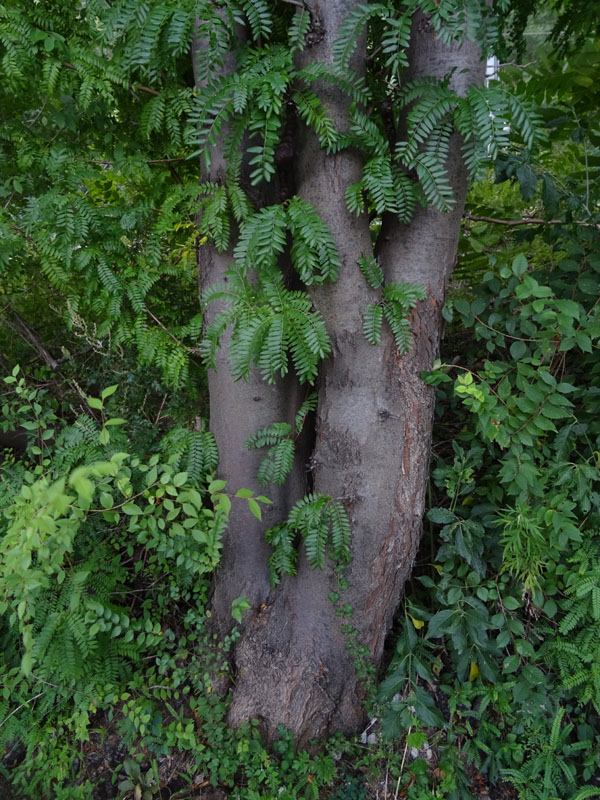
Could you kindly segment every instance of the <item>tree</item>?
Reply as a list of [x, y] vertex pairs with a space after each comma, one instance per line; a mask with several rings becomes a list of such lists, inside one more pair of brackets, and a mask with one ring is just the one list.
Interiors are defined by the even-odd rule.
[[[3, 62], [10, 115], [2, 130], [8, 170], [3, 190], [8, 200], [0, 243], [12, 286], [31, 279], [28, 258], [37, 260], [51, 302], [90, 346], [136, 344], [142, 363], [159, 365], [172, 383], [185, 379], [190, 356], [209, 361], [210, 423], [220, 450], [219, 474], [231, 488], [264, 493], [272, 502], [261, 520], [260, 506], [233, 507], [214, 593], [213, 616], [221, 632], [230, 629], [232, 601], [244, 595], [249, 603], [233, 653], [236, 682], [230, 716], [234, 724], [259, 716], [270, 738], [281, 722], [303, 741], [339, 729], [351, 732], [363, 722], [363, 679], [379, 664], [393, 615], [419, 545], [431, 436], [433, 394], [419, 376], [434, 365], [438, 352], [446, 281], [454, 263], [468, 174], [508, 145], [508, 128], [529, 148], [537, 142], [538, 122], [529, 102], [496, 86], [483, 88], [483, 54], [495, 40], [497, 17], [483, 2], [290, 2], [105, 3], [95, 0], [66, 7], [46, 0], [28, 8], [2, 7]], [[164, 297], [170, 289], [191, 307], [187, 323], [171, 326]], [[202, 319], [193, 307], [193, 260], [196, 250], [207, 326], [200, 346]]]
[[[445, 285], [454, 262], [467, 180], [463, 144], [473, 160], [474, 127], [490, 113], [476, 104], [488, 102], [479, 89], [484, 74], [480, 48], [464, 38], [462, 18], [447, 28], [433, 3], [425, 11], [409, 4], [400, 7], [341, 2], [298, 9], [292, 21], [289, 45], [295, 53], [293, 61], [276, 46], [248, 49], [234, 78], [226, 72], [209, 86], [200, 125], [211, 184], [227, 182], [226, 139], [240, 140], [248, 129], [251, 154], [235, 176], [247, 192], [273, 174], [279, 203], [262, 196], [263, 211], [242, 222], [240, 242], [234, 252], [215, 246], [199, 250], [202, 282], [220, 285], [216, 299], [234, 302], [233, 315], [222, 309], [209, 317], [209, 340], [233, 321], [229, 343], [233, 377], [223, 340], [209, 375], [211, 423], [221, 454], [220, 473], [231, 485], [256, 487], [254, 475], [261, 475], [272, 504], [267, 522], [275, 552], [272, 556], [264, 539], [265, 522], [247, 511], [232, 516], [216, 581], [214, 611], [223, 629], [228, 629], [230, 604], [239, 593], [247, 597], [251, 607], [234, 653], [236, 683], [230, 715], [233, 725], [258, 716], [271, 738], [282, 723], [302, 740], [359, 727], [363, 718], [361, 677], [381, 660], [385, 639], [419, 544], [431, 438], [433, 395], [420, 378], [421, 371], [431, 369], [438, 353]], [[301, 407], [302, 392], [287, 374], [290, 359], [298, 376], [317, 386], [317, 399]], [[269, 36], [271, 23], [266, 16], [250, 29], [257, 39]], [[486, 21], [484, 7], [470, 21], [479, 31]], [[307, 285], [312, 308], [294, 292]], [[195, 53], [205, 54], [210, 42], [199, 37]], [[306, 546], [296, 555], [296, 538], [303, 536]], [[369, 18], [374, 23], [369, 44], [365, 28]], [[236, 92], [249, 94], [236, 110]], [[292, 439], [300, 443], [292, 457]]]

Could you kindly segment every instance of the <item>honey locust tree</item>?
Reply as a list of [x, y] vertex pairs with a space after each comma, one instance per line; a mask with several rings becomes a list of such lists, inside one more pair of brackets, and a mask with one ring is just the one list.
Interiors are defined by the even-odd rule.
[[[250, 501], [233, 505], [212, 601], [212, 618], [221, 634], [230, 631], [232, 602], [242, 625], [230, 653], [235, 681], [230, 722], [259, 718], [270, 738], [283, 723], [302, 741], [337, 730], [354, 731], [363, 721], [364, 682], [380, 663], [387, 633], [419, 544], [431, 438], [433, 394], [420, 377], [437, 359], [446, 282], [453, 267], [467, 183], [482, 163], [509, 147], [509, 132], [526, 149], [536, 146], [537, 119], [528, 102], [494, 83], [484, 87], [484, 57], [496, 42], [499, 12], [482, 0], [389, 0], [385, 2], [257, 0], [74, 0], [0, 4], [3, 118], [0, 132], [3, 171], [0, 249], [6, 304], [20, 314], [59, 314], [92, 349], [134, 344], [142, 362], [159, 370], [174, 385], [187, 379], [190, 358], [202, 357], [209, 366], [210, 423], [220, 454], [218, 478]], [[191, 307], [199, 280], [204, 315]]]

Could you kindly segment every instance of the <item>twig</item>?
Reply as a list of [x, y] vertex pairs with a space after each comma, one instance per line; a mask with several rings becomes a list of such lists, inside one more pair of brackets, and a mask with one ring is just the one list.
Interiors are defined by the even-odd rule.
[[[406, 738], [405, 745], [399, 775], [394, 796], [394, 800], [397, 800], [402, 776], [406, 759], [408, 747], [408, 742]], [[407, 734], [407, 738], [409, 736], [412, 730], [412, 726], [410, 726]]]
[[136, 90], [144, 92], [150, 94], [154, 96], [158, 96], [159, 92], [158, 91], [146, 86], [141, 85], [137, 84], [139, 85], [134, 85]]
[[[176, 157], [172, 158], [167, 158], [145, 160], [148, 165], [158, 164], [168, 164], [176, 162], [183, 161], [187, 160], [187, 157]], [[115, 162], [101, 159], [91, 159], [91, 162], [100, 165], [110, 166], [114, 166]]]
[[15, 709], [0, 723], [0, 728], [15, 714], [20, 710], [40, 697], [45, 693], [43, 692], [38, 693], [38, 694], [21, 704]]
[[11, 309], [12, 314], [20, 330], [23, 337], [27, 339], [32, 346], [49, 367], [54, 370], [58, 369], [59, 364], [46, 349], [31, 327], [28, 324], [14, 309]]
[[480, 317], [474, 314], [474, 318], [482, 325], [489, 330], [495, 333], [516, 341], [533, 342], [539, 342], [544, 341], [544, 339], [538, 338], [531, 338], [517, 337], [503, 332], [488, 325], [480, 319]]
[[531, 61], [524, 64], [520, 64], [514, 61], [504, 62], [498, 64], [497, 67], [498, 69], [511, 66], [517, 68], [524, 69], [536, 65], [537, 61]]
[[169, 330], [146, 306], [145, 310], [154, 321], [166, 332], [169, 337], [187, 352], [193, 355], [200, 355], [201, 351], [197, 348], [191, 348], [186, 345], [169, 331]]
[[595, 227], [600, 228], [600, 224], [577, 221], [571, 223], [558, 219], [547, 220], [540, 218], [526, 217], [516, 220], [506, 220], [485, 216], [477, 216], [466, 214], [464, 217], [464, 221], [485, 222], [513, 227], [514, 226], [535, 224], [538, 225], [565, 225], [574, 224], [585, 227]]
[[154, 424], [157, 425], [161, 417], [161, 414], [164, 406], [167, 399], [168, 394], [165, 394], [162, 400], [161, 406], [160, 407]]

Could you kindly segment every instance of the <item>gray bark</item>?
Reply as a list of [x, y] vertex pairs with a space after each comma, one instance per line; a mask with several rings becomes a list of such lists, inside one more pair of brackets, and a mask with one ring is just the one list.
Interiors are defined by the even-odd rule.
[[[343, 266], [337, 283], [313, 290], [313, 301], [325, 318], [334, 350], [321, 372], [314, 457], [314, 490], [342, 500], [351, 519], [353, 560], [346, 572], [350, 587], [343, 597], [355, 610], [351, 622], [375, 666], [381, 661], [385, 639], [415, 557], [421, 533], [433, 417], [433, 393], [419, 378], [420, 371], [430, 369], [438, 353], [445, 284], [454, 262], [467, 182], [458, 146], [452, 153], [448, 168], [457, 201], [450, 215], [424, 209], [408, 227], [387, 219], [378, 253], [387, 280], [426, 284], [429, 297], [415, 309], [411, 319], [415, 345], [409, 355], [399, 356], [390, 332], [384, 334], [382, 345], [374, 349], [363, 337], [361, 314], [375, 296], [358, 270], [357, 257], [372, 252], [368, 219], [349, 215], [344, 198], [346, 188], [361, 176], [361, 163], [351, 150], [327, 157], [313, 136], [308, 134], [298, 161], [298, 185], [301, 196], [313, 204], [334, 234]], [[264, 610], [254, 613], [236, 651], [237, 680], [229, 719], [235, 726], [252, 717], [261, 719], [267, 737], [274, 737], [279, 723], [293, 730], [301, 743], [337, 731], [354, 732], [363, 720], [362, 693], [340, 620], [327, 594], [337, 588], [334, 571], [315, 572], [303, 558], [296, 574], [271, 593]], [[414, 77], [420, 74], [446, 75], [454, 66], [464, 88], [484, 74], [476, 47], [448, 48], [437, 42], [426, 19], [420, 14], [415, 20], [411, 50]], [[322, 25], [324, 37], [303, 56], [318, 60], [331, 60], [331, 45], [338, 27], [353, 2], [306, 3]], [[342, 128], [347, 114], [347, 99], [330, 87], [320, 87], [320, 94]], [[364, 43], [360, 41], [352, 68], [360, 74], [364, 66]]]
[[[212, 602], [213, 618], [221, 632], [226, 632], [232, 627], [231, 604], [238, 596], [245, 596], [253, 607], [258, 607], [266, 599], [270, 589], [268, 561], [270, 549], [264, 538], [264, 530], [284, 520], [297, 497], [303, 494], [304, 464], [300, 453], [286, 486], [258, 486], [257, 474], [264, 452], [245, 448], [245, 441], [259, 429], [277, 421], [292, 422], [301, 401], [300, 388], [292, 375], [270, 387], [261, 378], [257, 370], [252, 371], [247, 381], [234, 381], [231, 375], [228, 358], [230, 331], [223, 336], [215, 360], [217, 368], [208, 372], [208, 384], [210, 399], [210, 429], [215, 437], [219, 452], [218, 476], [228, 481], [227, 491], [235, 492], [240, 488], [247, 488], [269, 497], [273, 504], [263, 507], [263, 523], [252, 515], [245, 500], [233, 500], [228, 529], [224, 538], [221, 562], [216, 578]], [[227, 280], [226, 272], [234, 261], [232, 251], [220, 252], [212, 245], [199, 246], [197, 257], [200, 289]], [[219, 184], [226, 183], [226, 162], [219, 146], [212, 149], [210, 170], [203, 178]], [[208, 305], [205, 320], [208, 325], [224, 305], [216, 300]], [[223, 66], [223, 74], [235, 71], [235, 55], [230, 53]], [[194, 51], [210, 46], [206, 40], [196, 38]], [[266, 204], [271, 199], [263, 195], [256, 198], [259, 204]], [[235, 230], [231, 238], [235, 242]]]

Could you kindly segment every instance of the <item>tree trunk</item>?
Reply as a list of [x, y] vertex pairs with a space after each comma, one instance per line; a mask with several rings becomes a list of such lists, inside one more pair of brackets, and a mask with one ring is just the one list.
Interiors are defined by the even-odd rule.
[[[269, 591], [261, 584], [260, 605], [254, 604], [233, 655], [236, 679], [229, 719], [234, 726], [252, 718], [260, 719], [267, 737], [275, 737], [279, 723], [292, 730], [300, 743], [338, 731], [355, 732], [364, 721], [363, 694], [349, 642], [360, 645], [363, 658], [376, 668], [382, 657], [385, 640], [419, 545], [428, 469], [434, 400], [432, 391], [420, 380], [420, 371], [430, 369], [438, 353], [445, 283], [454, 263], [467, 181], [457, 142], [447, 167], [457, 201], [451, 214], [422, 209], [407, 227], [385, 218], [376, 251], [387, 281], [425, 283], [429, 296], [412, 311], [413, 348], [408, 355], [399, 355], [391, 332], [384, 330], [380, 347], [371, 346], [364, 337], [362, 316], [368, 303], [378, 301], [379, 294], [368, 286], [356, 263], [359, 256], [373, 254], [368, 217], [349, 214], [345, 199], [346, 187], [360, 178], [362, 167], [358, 154], [350, 150], [327, 156], [311, 132], [303, 137], [296, 164], [297, 191], [329, 225], [336, 241], [342, 266], [337, 282], [310, 289], [314, 305], [324, 317], [332, 342], [332, 355], [322, 364], [312, 466], [315, 490], [343, 502], [351, 523], [353, 560], [345, 572], [349, 584], [340, 601], [353, 609], [350, 620], [338, 615], [329, 595], [339, 591], [337, 576], [331, 566], [316, 572], [302, 554], [296, 574]], [[458, 92], [482, 78], [483, 68], [476, 46], [447, 47], [437, 40], [425, 16], [418, 14], [414, 19], [411, 49], [412, 75], [444, 75], [456, 68], [454, 82]], [[341, 22], [356, 3], [345, 0], [312, 1], [306, 3], [319, 30], [313, 46], [302, 53], [301, 59], [332, 61], [332, 43]], [[224, 424], [241, 414], [243, 394], [246, 418], [255, 417], [251, 399], [256, 389], [234, 386], [225, 404], [217, 397]], [[341, 130], [347, 126], [348, 98], [336, 88], [319, 86], [317, 90]], [[234, 485], [252, 485], [252, 475], [229, 471], [236, 463], [236, 454], [222, 452], [222, 471]], [[365, 38], [357, 43], [352, 69], [359, 75], [365, 73]], [[266, 558], [262, 544], [246, 553], [253, 575]], [[226, 559], [217, 577], [217, 585], [227, 586], [234, 571]], [[270, 410], [253, 428], [284, 417], [278, 407], [279, 416]], [[234, 520], [229, 535], [234, 542], [241, 537]], [[244, 564], [238, 559], [236, 569], [244, 572]]]
[[[234, 500], [230, 515], [230, 524], [224, 537], [219, 578], [216, 582], [212, 600], [213, 619], [222, 635], [230, 630], [232, 623], [231, 611], [233, 600], [243, 595], [254, 608], [266, 600], [270, 590], [268, 560], [271, 552], [263, 531], [286, 519], [292, 505], [304, 492], [304, 462], [299, 451], [292, 472], [284, 486], [258, 487], [256, 477], [264, 452], [246, 449], [244, 442], [261, 428], [275, 422], [292, 422], [304, 395], [293, 374], [271, 386], [265, 383], [254, 369], [247, 381], [233, 381], [228, 360], [230, 331], [226, 331], [215, 357], [215, 369], [208, 372], [210, 429], [215, 437], [219, 452], [218, 476], [228, 481], [228, 490], [235, 491], [240, 488], [261, 489], [273, 503], [263, 507], [263, 522], [250, 513], [246, 500]], [[211, 243], [197, 248], [197, 262], [200, 291], [215, 283], [228, 283], [227, 271], [234, 261], [232, 249], [220, 253]], [[219, 185], [226, 185], [226, 162], [220, 146], [212, 147], [210, 168], [203, 178]], [[248, 187], [258, 206], [274, 202], [278, 189], [276, 183], [261, 191]], [[224, 303], [217, 301], [209, 304], [205, 314], [206, 326], [224, 307]], [[235, 72], [235, 55], [230, 53], [222, 68], [222, 75]], [[210, 47], [210, 42], [199, 37], [194, 41], [194, 52]], [[238, 40], [243, 40], [244, 32], [242, 28], [238, 32]], [[231, 239], [234, 244], [237, 231], [233, 229]], [[196, 85], [202, 85], [196, 74]]]

